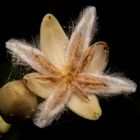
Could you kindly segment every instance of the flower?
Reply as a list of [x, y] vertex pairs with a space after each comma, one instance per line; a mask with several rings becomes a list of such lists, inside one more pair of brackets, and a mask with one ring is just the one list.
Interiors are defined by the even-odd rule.
[[51, 123], [58, 115], [58, 114], [64, 110], [65, 106], [67, 107], [77, 114], [87, 119], [91, 120], [95, 120], [99, 118], [102, 114], [100, 106], [96, 95], [101, 95], [106, 96], [119, 94], [124, 93], [130, 93], [136, 91], [136, 85], [131, 81], [125, 78], [120, 77], [116, 77], [112, 75], [108, 75], [103, 72], [106, 66], [108, 61], [108, 57], [109, 49], [107, 43], [101, 41], [97, 42], [90, 46], [91, 37], [94, 35], [96, 29], [95, 25], [96, 21], [96, 11], [95, 7], [87, 7], [83, 12], [81, 17], [72, 34], [69, 40], [55, 17], [51, 14], [47, 14], [43, 19], [41, 24], [40, 37], [40, 49], [34, 48], [27, 44], [21, 42], [17, 40], [11, 40], [6, 43], [6, 47], [19, 57], [25, 62], [31, 66], [36, 72], [25, 75], [23, 79], [27, 88], [37, 95], [45, 99], [38, 107], [33, 120], [36, 125], [42, 128]]

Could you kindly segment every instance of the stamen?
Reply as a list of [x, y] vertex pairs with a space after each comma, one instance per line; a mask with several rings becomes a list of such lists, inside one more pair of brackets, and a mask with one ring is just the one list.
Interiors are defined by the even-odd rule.
[[46, 72], [50, 72], [51, 74], [55, 74], [59, 75], [60, 73], [54, 65], [50, 62], [48, 62], [50, 61], [46, 59], [48, 58], [45, 58], [40, 55], [38, 55], [34, 54], [34, 58], [37, 63], [38, 61], [38, 64], [42, 66], [46, 71]]
[[77, 73], [84, 71], [86, 67], [92, 59], [93, 56], [95, 51], [94, 52], [94, 47], [90, 47], [86, 48], [82, 57], [80, 61], [79, 66], [77, 66], [77, 70], [76, 68]]

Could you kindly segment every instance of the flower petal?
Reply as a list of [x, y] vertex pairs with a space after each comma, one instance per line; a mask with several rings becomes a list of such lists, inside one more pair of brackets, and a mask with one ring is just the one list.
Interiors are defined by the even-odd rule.
[[50, 95], [52, 94], [50, 93], [53, 93], [55, 88], [54, 83], [52, 80], [53, 79], [46, 79], [46, 77], [38, 73], [30, 73], [26, 75], [25, 75], [23, 79], [24, 83], [29, 90], [33, 93], [40, 97], [45, 99]]
[[69, 109], [73, 111], [75, 113], [84, 118], [91, 120], [96, 120], [100, 118], [98, 117], [100, 117], [102, 113], [97, 97], [93, 95], [88, 95], [88, 97], [89, 101], [87, 102], [82, 101], [81, 99], [76, 96], [77, 95], [72, 94], [72, 95], [67, 105]]
[[60, 83], [55, 89], [55, 90], [45, 101], [40, 104], [36, 113], [33, 122], [34, 120], [35, 125], [37, 125], [37, 126], [42, 128], [46, 126], [46, 125], [50, 125], [52, 121], [58, 117], [63, 110], [65, 106], [65, 105], [68, 101], [71, 94], [71, 90], [69, 90], [67, 84]]
[[94, 27], [96, 16], [96, 11], [95, 7], [89, 7], [85, 9], [82, 15], [80, 20], [77, 25], [74, 31], [71, 36], [67, 52], [68, 57], [67, 55], [67, 58], [68, 64], [70, 71], [72, 71], [76, 69], [77, 65], [78, 63], [79, 65], [79, 62], [83, 54], [84, 49], [88, 47], [92, 37], [91, 38], [92, 29], [93, 31], [95, 27]]
[[47, 57], [48, 58], [58, 67], [59, 67], [65, 64], [65, 50], [68, 45], [69, 40], [68, 39], [65, 33], [57, 20], [53, 15], [49, 14], [47, 14], [43, 19], [41, 24], [40, 35], [40, 47], [42, 51]]
[[102, 73], [104, 70], [108, 62], [109, 50], [107, 43], [102, 41], [100, 41], [95, 43], [90, 47], [94, 47], [93, 50], [92, 58], [91, 59], [87, 65], [85, 71], [85, 72]]
[[32, 68], [41, 73], [46, 74], [54, 74], [58, 73], [58, 71], [54, 65], [46, 58], [43, 55], [39, 50], [28, 45], [19, 41], [15, 40], [11, 40], [6, 43], [6, 47], [11, 51], [12, 51], [13, 55], [17, 55], [20, 58], [25, 62], [31, 66]]
[[0, 133], [5, 133], [10, 129], [11, 125], [11, 124], [6, 123], [0, 115]]
[[105, 96], [109, 96], [119, 94], [128, 94], [136, 91], [136, 84], [130, 80], [123, 77], [117, 77], [109, 75], [90, 74], [82, 74], [78, 77], [80, 78], [77, 78], [80, 85], [83, 89], [84, 91], [88, 93], [100, 95]]

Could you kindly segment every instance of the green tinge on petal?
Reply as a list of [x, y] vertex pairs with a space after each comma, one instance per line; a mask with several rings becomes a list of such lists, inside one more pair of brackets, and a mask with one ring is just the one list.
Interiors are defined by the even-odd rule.
[[90, 102], [85, 102], [81, 100], [79, 99], [81, 98], [79, 98], [73, 94], [70, 99], [67, 106], [68, 106], [68, 108], [80, 116], [87, 119], [91, 120], [95, 120], [99, 119], [100, 115], [101, 117], [102, 112], [97, 98], [95, 97], [97, 96], [92, 95], [88, 95], [89, 101]]
[[10, 129], [11, 125], [5, 122], [1, 116], [0, 117], [0, 133], [5, 133]]
[[40, 47], [42, 51], [47, 57], [48, 58], [58, 67], [65, 64], [65, 50], [68, 45], [69, 40], [68, 39], [66, 35], [56, 18], [51, 14], [47, 14], [43, 19], [41, 24], [40, 33]]

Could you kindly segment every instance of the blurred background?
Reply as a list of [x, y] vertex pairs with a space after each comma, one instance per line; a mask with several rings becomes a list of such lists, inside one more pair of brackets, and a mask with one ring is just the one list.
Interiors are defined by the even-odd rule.
[[124, 96], [122, 95], [114, 97], [106, 98], [99, 98], [99, 99], [103, 114], [99, 120], [95, 121], [90, 121], [79, 117], [70, 111], [69, 110], [65, 111], [59, 120], [55, 122], [50, 126], [44, 129], [40, 129], [33, 125], [31, 121], [25, 123], [20, 123], [13, 125], [9, 132], [0, 139], [9, 140], [23, 140], [32, 138], [41, 139], [46, 139], [50, 140], [56, 137], [59, 139], [77, 138], [94, 139], [94, 140], [102, 138], [108, 139], [121, 138], [128, 138], [139, 139], [140, 137], [139, 133], [140, 129], [140, 92], [139, 88], [140, 80], [139, 70], [140, 72], [139, 63], [139, 49], [140, 45], [139, 40], [139, 13], [138, 4], [133, 1], [126, 1], [116, 0], [112, 1], [94, 0], [79, 0], [75, 1], [57, 0], [47, 0], [43, 2], [40, 1], [28, 2], [17, 1], [19, 2], [14, 1], [6, 1], [0, 2], [0, 64], [0, 87], [6, 83], [8, 77], [11, 70], [11, 63], [5, 47], [5, 42], [12, 38], [20, 39], [24, 39], [28, 42], [31, 42], [36, 39], [39, 34], [40, 25], [41, 21], [45, 14], [50, 13], [56, 16], [62, 26], [68, 35], [70, 37], [71, 29], [71, 25], [76, 22], [79, 14], [82, 9], [89, 5], [97, 7], [98, 25], [98, 31], [93, 41], [93, 42], [101, 40], [105, 41], [109, 44], [110, 50], [110, 55], [108, 67], [111, 73], [116, 72], [122, 73], [127, 77], [131, 79], [137, 83], [138, 87], [136, 92], [128, 96]]

